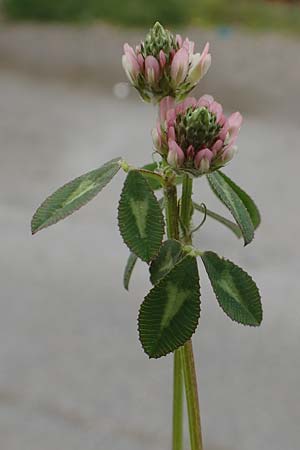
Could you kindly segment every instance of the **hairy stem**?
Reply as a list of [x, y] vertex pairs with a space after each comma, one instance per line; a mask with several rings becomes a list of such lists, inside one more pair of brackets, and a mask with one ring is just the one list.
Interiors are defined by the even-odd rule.
[[[202, 439], [200, 415], [200, 411], [198, 395], [197, 380], [193, 352], [192, 341], [190, 340], [183, 346], [182, 353], [182, 360], [188, 413], [191, 450], [203, 450]], [[192, 243], [190, 230], [190, 226], [192, 210], [192, 180], [188, 175], [184, 175], [183, 183], [180, 214], [180, 222], [182, 226], [184, 235], [184, 241], [187, 245]]]
[[[181, 351], [180, 348], [174, 352], [174, 366], [173, 397], [173, 421], [172, 444], [172, 450], [182, 450], [183, 446], [183, 375]], [[166, 212], [167, 232], [168, 238], [179, 239], [179, 229], [178, 220], [179, 222], [177, 199], [177, 190], [175, 185], [171, 184], [166, 187], [164, 192], [166, 208]]]

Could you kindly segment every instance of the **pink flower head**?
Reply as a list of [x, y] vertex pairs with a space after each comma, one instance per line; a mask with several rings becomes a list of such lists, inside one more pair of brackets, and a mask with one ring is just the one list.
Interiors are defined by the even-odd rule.
[[134, 49], [127, 44], [124, 45], [124, 53], [122, 59], [123, 66], [129, 80], [138, 91], [143, 99], [147, 101], [159, 102], [165, 97], [171, 96], [177, 100], [183, 100], [207, 71], [211, 60], [209, 52], [209, 46], [207, 43], [202, 53], [194, 53], [195, 43], [187, 38], [183, 39], [179, 34], [175, 36], [162, 26], [160, 23], [156, 22], [147, 35], [144, 41], [137, 45]]
[[222, 105], [215, 101], [213, 97], [208, 95], [204, 95], [198, 100], [192, 97], [187, 98], [176, 105], [172, 98], [168, 97], [163, 100], [160, 105], [160, 118], [154, 138], [157, 143], [156, 148], [169, 164], [176, 169], [185, 171], [197, 175], [210, 172], [221, 167], [231, 160], [237, 151], [234, 145], [242, 120], [240, 113], [234, 113], [228, 118], [224, 115]]

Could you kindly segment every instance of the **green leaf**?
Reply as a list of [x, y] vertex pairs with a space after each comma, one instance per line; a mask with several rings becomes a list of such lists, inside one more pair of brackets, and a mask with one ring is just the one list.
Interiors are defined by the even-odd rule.
[[[206, 213], [207, 215], [220, 223], [224, 225], [229, 229], [239, 238], [242, 236], [240, 229], [235, 223], [220, 215], [208, 209], [206, 209]], [[193, 202], [193, 205], [196, 210], [201, 212], [203, 213], [205, 212], [205, 208], [197, 203]]]
[[200, 315], [200, 295], [199, 278], [196, 258], [192, 256], [186, 256], [155, 286], [151, 290], [142, 304], [140, 309], [138, 321], [139, 335], [144, 351], [148, 354], [150, 358], [158, 358], [172, 352], [181, 346], [191, 338], [197, 327]]
[[204, 252], [201, 257], [212, 285], [214, 292], [221, 307], [226, 314], [233, 320], [244, 325], [257, 326], [261, 324], [263, 314], [259, 291], [252, 278], [243, 270], [230, 261], [219, 257], [215, 252]]
[[223, 178], [228, 185], [232, 188], [239, 197], [248, 211], [255, 229], [260, 225], [261, 221], [260, 213], [256, 205], [249, 195], [244, 191], [237, 185], [227, 176], [222, 172], [220, 170], [219, 173]]
[[144, 261], [149, 262], [158, 252], [163, 238], [164, 230], [164, 220], [161, 208], [154, 194], [145, 178], [137, 170], [131, 170], [127, 176], [121, 195], [118, 211], [118, 219], [120, 231], [124, 241], [131, 251]]
[[83, 206], [96, 196], [109, 182], [116, 174], [120, 167], [119, 165], [120, 157], [108, 162], [98, 169], [94, 170], [83, 175], [64, 185], [47, 198], [37, 210], [32, 218], [31, 229], [33, 234], [49, 226], [54, 224], [70, 215]]
[[131, 277], [133, 271], [138, 258], [137, 257], [134, 253], [131, 252], [128, 258], [125, 268], [123, 278], [123, 283], [124, 287], [128, 292], [129, 288], [129, 284]]
[[156, 258], [152, 262], [150, 266], [150, 280], [152, 284], [156, 284], [172, 269], [182, 256], [182, 248], [181, 243], [175, 240], [170, 239], [164, 242], [160, 248], [159, 252]]
[[244, 204], [238, 195], [224, 179], [220, 172], [216, 171], [212, 173], [207, 175], [207, 178], [211, 187], [213, 191], [222, 202], [230, 211], [235, 219], [241, 230], [244, 239], [245, 245], [249, 244], [253, 240], [254, 236], [254, 229], [252, 221], [248, 211]]

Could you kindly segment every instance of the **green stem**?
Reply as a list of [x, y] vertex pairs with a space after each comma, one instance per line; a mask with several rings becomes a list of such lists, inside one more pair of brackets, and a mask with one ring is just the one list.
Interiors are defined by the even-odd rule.
[[[192, 342], [190, 339], [184, 346], [182, 350], [182, 360], [188, 413], [189, 423], [191, 450], [203, 450], [200, 415], [200, 410], [198, 396], [197, 380], [193, 352]], [[187, 245], [192, 243], [190, 227], [192, 208], [192, 188], [193, 180], [187, 175], [185, 175], [183, 182], [181, 203], [180, 218], [184, 233], [184, 241]]]
[[195, 366], [193, 352], [192, 341], [190, 340], [184, 345], [182, 353], [183, 368], [184, 374], [185, 388], [189, 421], [189, 428], [190, 436], [191, 450], [203, 450], [202, 439], [201, 425], [200, 414], [200, 410], [198, 396], [197, 382]]
[[[180, 348], [174, 352], [174, 366], [173, 397], [173, 422], [172, 445], [172, 450], [182, 450], [183, 446], [183, 375], [181, 351]], [[179, 239], [179, 228], [178, 224], [179, 218], [178, 213], [177, 194], [177, 190], [176, 186], [172, 184], [168, 184], [165, 188], [164, 192], [166, 207], [166, 212], [167, 232], [168, 238]]]
[[182, 358], [180, 349], [177, 349], [174, 353], [174, 365], [173, 396], [173, 422], [172, 445], [172, 450], [182, 450], [183, 442], [183, 377]]
[[184, 236], [184, 240], [186, 244], [191, 244], [190, 230], [190, 226], [192, 210], [193, 206], [192, 205], [192, 195], [193, 181], [188, 175], [184, 175], [182, 190], [181, 206], [180, 213], [180, 220], [183, 227]]
[[175, 185], [171, 184], [165, 187], [164, 192], [166, 208], [167, 235], [169, 239], [179, 239], [179, 225], [178, 227], [179, 217], [177, 199], [177, 189]]

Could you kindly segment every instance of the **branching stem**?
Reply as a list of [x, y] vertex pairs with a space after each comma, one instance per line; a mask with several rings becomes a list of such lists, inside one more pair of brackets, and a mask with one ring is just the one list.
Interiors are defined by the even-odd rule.
[[[174, 379], [173, 402], [173, 439], [172, 450], [182, 450], [183, 446], [183, 377], [184, 380], [189, 421], [189, 430], [190, 434], [191, 450], [203, 450], [202, 441], [200, 417], [196, 373], [193, 354], [192, 342], [188, 341], [184, 346], [174, 352]], [[172, 183], [166, 183], [164, 193], [166, 208], [167, 233], [169, 238], [180, 239], [179, 228], [180, 223], [183, 231], [182, 241], [187, 246], [192, 244], [190, 225], [193, 207], [192, 200], [192, 191], [193, 183], [191, 178], [186, 174], [183, 181], [182, 195], [180, 207], [180, 213], [178, 208], [177, 193], [176, 185]]]

